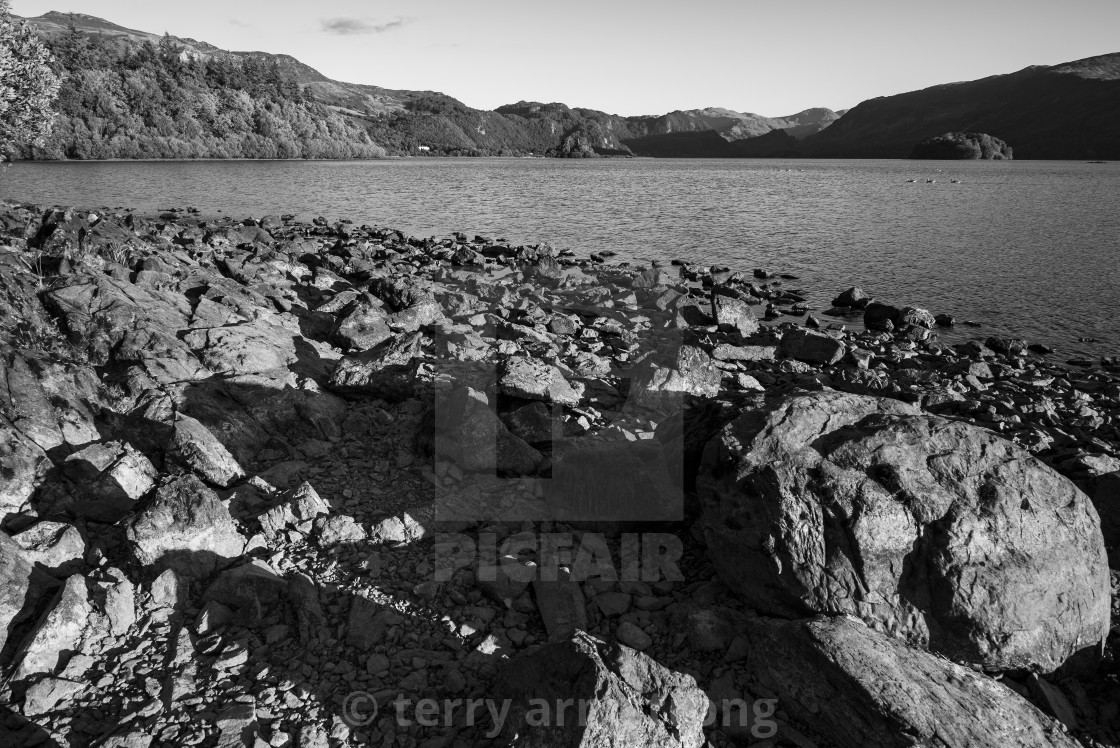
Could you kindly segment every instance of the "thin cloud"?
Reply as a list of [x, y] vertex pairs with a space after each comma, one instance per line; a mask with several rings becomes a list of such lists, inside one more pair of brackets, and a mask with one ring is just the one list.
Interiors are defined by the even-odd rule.
[[240, 18], [229, 18], [228, 21], [231, 25], [243, 28], [250, 28], [251, 24], [244, 20]]
[[383, 33], [404, 26], [408, 19], [399, 18], [383, 23], [374, 23], [363, 19], [351, 17], [340, 17], [331, 19], [325, 19], [320, 22], [324, 32], [340, 35], [355, 35]]

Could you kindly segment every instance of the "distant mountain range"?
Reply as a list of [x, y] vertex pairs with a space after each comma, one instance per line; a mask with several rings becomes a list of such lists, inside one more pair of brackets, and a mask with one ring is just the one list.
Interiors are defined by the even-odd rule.
[[[478, 110], [439, 92], [398, 90], [331, 80], [293, 57], [259, 52], [228, 52], [201, 41], [135, 31], [92, 16], [53, 12], [26, 21], [52, 48], [71, 74], [60, 103], [63, 121], [46, 147], [24, 155], [41, 158], [174, 157], [362, 157], [382, 155], [491, 155], [713, 157], [906, 157], [918, 142], [949, 131], [985, 132], [1011, 144], [1017, 158], [1120, 158], [1120, 132], [1113, 120], [1120, 111], [1120, 53], [869, 100], [845, 113], [818, 107], [777, 119], [719, 108], [679, 111], [657, 116], [624, 117], [560, 104], [522, 101], [490, 111]], [[152, 91], [154, 98], [135, 95], [136, 88]]]

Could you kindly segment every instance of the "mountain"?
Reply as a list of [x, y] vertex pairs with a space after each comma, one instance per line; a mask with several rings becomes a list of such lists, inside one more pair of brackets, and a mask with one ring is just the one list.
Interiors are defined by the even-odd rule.
[[129, 29], [93, 16], [52, 12], [27, 21], [59, 57], [68, 74], [60, 98], [58, 128], [45, 147], [23, 154], [36, 158], [365, 157], [384, 155], [493, 155], [711, 157], [907, 157], [917, 144], [947, 132], [986, 133], [1010, 145], [1018, 159], [1120, 159], [1120, 130], [1113, 121], [1120, 110], [1120, 53], [1049, 66], [1035, 66], [1013, 73], [871, 99], [841, 113], [819, 108], [774, 118], [716, 107], [628, 117], [556, 103], [521, 101], [490, 111], [478, 110], [440, 92], [399, 90], [332, 80], [290, 55], [225, 51], [205, 42]]
[[560, 104], [522, 101], [490, 111], [476, 110], [440, 92], [398, 90], [332, 80], [293, 57], [259, 52], [229, 52], [202, 41], [134, 30], [89, 15], [53, 12], [26, 21], [53, 50], [69, 74], [58, 105], [62, 116], [50, 142], [25, 156], [43, 158], [227, 157], [360, 157], [390, 154], [602, 156], [735, 156], [737, 144], [780, 130], [798, 140], [827, 128], [840, 115], [822, 107], [778, 118], [714, 108], [629, 118]]
[[946, 84], [892, 96], [876, 98], [860, 103], [827, 129], [806, 138], [797, 148], [798, 155], [821, 157], [870, 157], [905, 158], [918, 143], [950, 131], [986, 133], [1011, 145], [1016, 159], [1120, 159], [1120, 130], [1115, 119], [1120, 110], [1120, 52], [1052, 66], [1035, 66], [1013, 73], [967, 82]]

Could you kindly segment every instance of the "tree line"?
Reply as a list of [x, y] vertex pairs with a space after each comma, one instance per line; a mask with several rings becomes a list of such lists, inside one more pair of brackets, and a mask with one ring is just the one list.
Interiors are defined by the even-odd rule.
[[59, 37], [45, 40], [63, 77], [55, 107], [58, 115], [52, 132], [39, 145], [25, 144], [18, 155], [25, 158], [51, 159], [220, 158], [371, 158], [385, 155], [360, 123], [312, 99], [274, 56], [218, 53], [204, 57], [187, 51], [167, 34], [158, 43], [83, 33], [72, 25]]

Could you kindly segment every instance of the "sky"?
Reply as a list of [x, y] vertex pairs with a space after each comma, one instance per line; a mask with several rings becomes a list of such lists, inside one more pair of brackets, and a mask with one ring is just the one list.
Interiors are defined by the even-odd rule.
[[557, 102], [624, 115], [661, 114], [672, 110], [718, 107], [779, 117], [812, 107], [849, 108], [865, 99], [1018, 70], [1033, 64], [1052, 64], [1120, 51], [1120, 0], [940, 0], [936, 4], [903, 0], [587, 0], [300, 0], [11, 0], [13, 13], [28, 17], [52, 11], [87, 13], [136, 30], [193, 38], [222, 48], [290, 54], [334, 79], [398, 89], [442, 91], [480, 110], [524, 100]]

